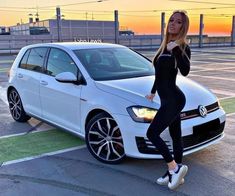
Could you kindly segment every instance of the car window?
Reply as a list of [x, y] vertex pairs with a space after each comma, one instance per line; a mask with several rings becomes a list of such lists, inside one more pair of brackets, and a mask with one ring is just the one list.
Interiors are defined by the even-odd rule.
[[78, 69], [76, 65], [70, 56], [65, 52], [59, 49], [56, 49], [52, 48], [49, 55], [48, 59], [47, 68], [47, 74], [52, 75], [50, 76], [55, 76], [60, 73], [65, 72], [70, 72], [77, 76]]
[[30, 51], [31, 50], [27, 50], [27, 51], [24, 55], [20, 63], [19, 67], [22, 68], [26, 69], [27, 67], [27, 62]]
[[44, 62], [47, 51], [47, 48], [34, 48], [32, 49], [31, 49], [29, 54], [26, 67], [25, 67], [26, 69], [35, 71], [40, 72], [42, 71], [42, 69]]
[[140, 77], [154, 75], [154, 68], [152, 65], [152, 63], [142, 56], [131, 50], [127, 48], [97, 48], [93, 49], [86, 49], [74, 50], [75, 54], [86, 69], [90, 75], [94, 80], [109, 80], [122, 79], [136, 77]]

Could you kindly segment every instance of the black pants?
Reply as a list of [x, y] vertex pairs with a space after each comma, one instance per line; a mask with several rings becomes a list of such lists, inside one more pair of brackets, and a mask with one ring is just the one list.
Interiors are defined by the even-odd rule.
[[[159, 110], [150, 125], [147, 131], [147, 136], [149, 139], [156, 147], [160, 152], [164, 159], [167, 163], [173, 161], [173, 158], [166, 144], [159, 135], [169, 126], [169, 130], [173, 143], [173, 149], [174, 159], [177, 163], [182, 163], [182, 159], [183, 149], [182, 145], [181, 128], [181, 122], [180, 113], [184, 106], [184, 104], [182, 104], [178, 105], [178, 108], [170, 104], [166, 104], [165, 106], [161, 106]], [[173, 106], [174, 110], [172, 112], [172, 108]]]

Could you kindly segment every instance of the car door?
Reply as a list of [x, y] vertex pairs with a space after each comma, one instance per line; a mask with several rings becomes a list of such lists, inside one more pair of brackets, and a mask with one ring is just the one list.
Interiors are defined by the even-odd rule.
[[70, 130], [78, 132], [80, 131], [80, 96], [82, 85], [77, 85], [73, 83], [66, 83], [58, 82], [55, 78], [56, 75], [63, 72], [70, 72], [77, 76], [79, 71], [77, 66], [69, 55], [64, 51], [60, 49], [55, 48], [51, 48], [49, 53], [48, 58], [46, 69], [46, 73], [42, 75], [40, 82], [41, 83], [40, 88], [40, 96], [42, 107], [42, 114], [45, 119], [53, 123]]
[[25, 111], [36, 116], [41, 117], [41, 106], [39, 94], [40, 79], [43, 68], [43, 66], [48, 48], [42, 47], [38, 47], [36, 48], [32, 48], [26, 51], [19, 65], [19, 69], [17, 71], [17, 89], [21, 97]]

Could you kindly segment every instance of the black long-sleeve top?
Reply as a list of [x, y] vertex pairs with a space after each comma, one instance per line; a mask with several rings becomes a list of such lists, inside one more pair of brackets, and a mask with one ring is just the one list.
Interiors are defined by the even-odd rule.
[[153, 64], [155, 68], [155, 79], [151, 92], [152, 94], [156, 94], [157, 89], [159, 93], [165, 94], [169, 92], [170, 95], [170, 90], [166, 90], [169, 89], [174, 89], [176, 86], [176, 76], [178, 72], [178, 68], [183, 76], [187, 76], [190, 70], [190, 62], [191, 54], [190, 47], [186, 44], [185, 51], [185, 52], [182, 51], [179, 46], [177, 46], [170, 52], [165, 49], [163, 53], [160, 57], [155, 57]]

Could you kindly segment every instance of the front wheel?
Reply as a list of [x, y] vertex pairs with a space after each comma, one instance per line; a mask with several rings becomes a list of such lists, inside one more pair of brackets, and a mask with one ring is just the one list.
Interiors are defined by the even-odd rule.
[[88, 123], [86, 127], [86, 136], [85, 138], [88, 149], [93, 156], [98, 160], [105, 163], [112, 164], [116, 164], [121, 162], [125, 158], [125, 154], [122, 136], [119, 128], [115, 120], [107, 114], [105, 113], [100, 113], [93, 117]]
[[15, 89], [14, 89], [10, 90], [10, 91], [8, 95], [8, 99], [10, 112], [14, 120], [20, 122], [24, 122], [28, 121], [31, 117], [26, 114], [23, 107], [22, 102], [18, 93]]

